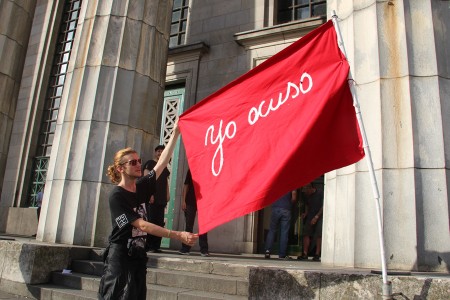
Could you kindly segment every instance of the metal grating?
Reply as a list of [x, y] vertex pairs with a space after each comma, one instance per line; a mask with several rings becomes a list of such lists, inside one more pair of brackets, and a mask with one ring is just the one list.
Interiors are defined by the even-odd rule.
[[[36, 206], [36, 194], [43, 189], [45, 182], [45, 176], [47, 171], [49, 158], [51, 153], [56, 126], [65, 80], [78, 21], [81, 4], [81, 0], [65, 0], [64, 10], [56, 44], [56, 49], [53, 61], [42, 118], [35, 158], [31, 175], [33, 179], [31, 183], [28, 201], [31, 206]], [[47, 163], [43, 164], [44, 160]]]

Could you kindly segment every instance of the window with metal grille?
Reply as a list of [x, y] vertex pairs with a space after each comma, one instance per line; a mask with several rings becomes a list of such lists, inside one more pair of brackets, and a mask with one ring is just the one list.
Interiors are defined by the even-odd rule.
[[187, 23], [189, 7], [189, 0], [174, 0], [172, 15], [171, 28], [170, 34], [169, 47], [172, 47], [185, 44]]
[[45, 182], [48, 167], [48, 163], [52, 147], [53, 141], [60, 104], [71, 52], [77, 26], [81, 4], [81, 0], [66, 0], [64, 6], [64, 10], [61, 24], [57, 39], [56, 48], [49, 81], [41, 123], [36, 153], [33, 164], [32, 177], [29, 200], [31, 206], [35, 206], [37, 193], [43, 189]]
[[277, 0], [277, 23], [280, 24], [303, 19], [314, 17], [326, 16], [326, 0]]

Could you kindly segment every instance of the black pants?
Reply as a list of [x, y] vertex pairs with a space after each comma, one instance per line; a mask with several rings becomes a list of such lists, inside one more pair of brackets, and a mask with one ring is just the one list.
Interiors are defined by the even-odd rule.
[[[192, 205], [186, 205], [185, 216], [185, 220], [186, 224], [185, 231], [190, 232], [192, 233], [197, 212], [197, 207]], [[208, 252], [208, 246], [207, 233], [206, 233], [199, 236], [199, 240], [200, 250], [203, 253]], [[189, 252], [191, 248], [189, 245], [182, 244], [182, 251], [187, 252]]]
[[[155, 204], [151, 204], [147, 205], [147, 212], [148, 220], [149, 222], [159, 226], [164, 227], [165, 225], [164, 219], [164, 215], [166, 204], [162, 205], [153, 203]], [[147, 235], [146, 244], [146, 250], [155, 250], [160, 249], [161, 242], [162, 238], [149, 234]]]
[[99, 288], [98, 299], [119, 299], [123, 300], [128, 299], [141, 299], [145, 300], [147, 291], [146, 284], [146, 269], [147, 257], [145, 251], [136, 257], [130, 257], [128, 254], [128, 250], [125, 245], [111, 244], [106, 250], [107, 252], [104, 256], [104, 269]]

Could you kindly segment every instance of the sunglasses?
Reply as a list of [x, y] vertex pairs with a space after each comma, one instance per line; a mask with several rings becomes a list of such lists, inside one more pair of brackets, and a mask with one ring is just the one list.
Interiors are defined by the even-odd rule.
[[137, 163], [141, 164], [142, 162], [141, 158], [137, 159], [130, 160], [126, 162], [120, 164], [120, 165], [124, 165], [124, 164], [128, 163], [132, 166], [136, 166]]

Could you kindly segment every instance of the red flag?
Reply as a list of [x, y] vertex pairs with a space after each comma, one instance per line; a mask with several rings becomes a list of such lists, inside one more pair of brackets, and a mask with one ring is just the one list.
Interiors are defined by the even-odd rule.
[[180, 116], [179, 124], [194, 183], [198, 209], [199, 233], [204, 233], [219, 225], [269, 205], [282, 195], [305, 184], [327, 172], [359, 161], [364, 155], [360, 133], [347, 80], [349, 65], [337, 44], [337, 38], [332, 22], [328, 22], [197, 104]]

